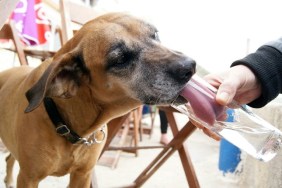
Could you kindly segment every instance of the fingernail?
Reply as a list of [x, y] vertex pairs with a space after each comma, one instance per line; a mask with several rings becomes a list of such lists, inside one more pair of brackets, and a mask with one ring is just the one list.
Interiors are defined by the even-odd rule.
[[223, 92], [219, 94], [218, 99], [226, 103], [227, 103], [229, 99], [229, 94], [227, 92]]

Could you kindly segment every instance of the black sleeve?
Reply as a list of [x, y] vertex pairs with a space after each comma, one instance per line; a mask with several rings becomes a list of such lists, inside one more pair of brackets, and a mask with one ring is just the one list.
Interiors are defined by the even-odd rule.
[[262, 94], [260, 97], [248, 104], [252, 107], [257, 108], [262, 107], [279, 95], [278, 94], [282, 92], [282, 49], [280, 48], [282, 45], [278, 46], [273, 45], [264, 45], [258, 49], [255, 53], [250, 54], [244, 58], [240, 60], [234, 62], [231, 66], [235, 66], [240, 64], [249, 67], [254, 73], [257, 77], [261, 84], [262, 88]]

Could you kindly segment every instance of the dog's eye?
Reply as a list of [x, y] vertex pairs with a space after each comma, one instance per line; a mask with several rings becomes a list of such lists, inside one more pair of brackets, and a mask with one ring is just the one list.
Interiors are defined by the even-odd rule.
[[151, 37], [154, 41], [155, 40], [160, 41], [159, 36], [157, 31], [153, 33]]
[[134, 53], [130, 51], [124, 51], [120, 49], [117, 49], [113, 51], [108, 55], [108, 63], [109, 67], [116, 67], [123, 68], [128, 65], [131, 60], [134, 59]]
[[137, 46], [129, 48], [130, 47], [126, 46], [124, 42], [120, 42], [115, 44], [109, 49], [109, 51], [107, 55], [107, 69], [123, 69], [129, 66], [133, 65], [132, 61], [133, 62], [135, 62], [136, 59], [138, 59], [140, 50]]

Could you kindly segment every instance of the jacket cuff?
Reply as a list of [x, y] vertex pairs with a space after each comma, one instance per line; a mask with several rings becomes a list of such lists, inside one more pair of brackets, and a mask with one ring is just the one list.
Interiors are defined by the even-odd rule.
[[281, 78], [282, 62], [282, 53], [273, 47], [264, 45], [258, 49], [255, 53], [250, 54], [244, 58], [240, 60], [235, 61], [231, 66], [244, 65], [250, 68], [254, 73], [261, 84], [262, 89], [262, 93], [260, 97], [248, 104], [250, 106], [255, 108], [259, 108], [264, 106], [273, 99], [278, 96], [279, 92], [281, 92]]

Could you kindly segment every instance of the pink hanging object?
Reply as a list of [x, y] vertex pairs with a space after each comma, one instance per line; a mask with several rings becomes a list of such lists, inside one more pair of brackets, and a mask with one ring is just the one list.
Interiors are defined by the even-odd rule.
[[16, 28], [19, 32], [19, 34], [23, 42], [27, 45], [37, 45], [45, 43], [48, 39], [51, 33], [50, 22], [46, 16], [43, 7], [41, 0], [20, 0], [16, 8], [13, 12], [11, 16], [11, 21], [12, 19], [15, 23]]

